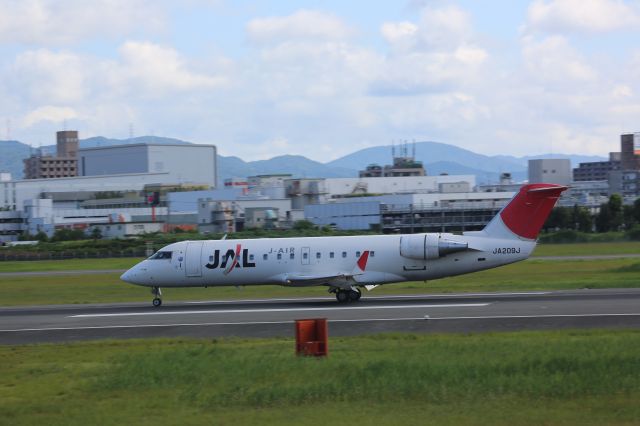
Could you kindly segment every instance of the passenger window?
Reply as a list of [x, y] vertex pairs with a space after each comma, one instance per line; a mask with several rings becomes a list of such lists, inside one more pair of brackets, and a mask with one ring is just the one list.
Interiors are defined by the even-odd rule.
[[252, 261], [254, 260], [254, 255], [252, 254], [249, 255], [249, 260]]
[[371, 257], [375, 257], [375, 251], [370, 251], [369, 256]]
[[268, 260], [268, 254], [263, 254], [263, 260]]
[[308, 253], [304, 252], [306, 253], [303, 253], [303, 259], [307, 259], [308, 257]]
[[356, 256], [358, 259], [361, 255], [361, 252], [360, 251], [356, 251]]
[[291, 252], [290, 255], [290, 259], [293, 260], [295, 256], [293, 252]]
[[319, 252], [316, 253], [316, 258], [319, 259], [321, 258], [321, 253]]
[[282, 254], [280, 253], [277, 254], [277, 259], [280, 260], [282, 259]]
[[334, 252], [330, 252], [329, 255], [329, 256], [332, 260], [334, 257]]
[[345, 258], [347, 257], [347, 252], [345, 251], [342, 252], [342, 257]]
[[209, 262], [212, 263], [214, 259], [213, 255], [210, 255], [209, 258]]

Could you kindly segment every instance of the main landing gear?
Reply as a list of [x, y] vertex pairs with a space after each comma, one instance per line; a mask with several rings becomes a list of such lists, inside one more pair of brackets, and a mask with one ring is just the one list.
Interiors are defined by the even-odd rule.
[[341, 303], [353, 302], [358, 301], [361, 297], [361, 291], [357, 288], [353, 288], [348, 290], [338, 289], [334, 290], [337, 301]]
[[151, 293], [155, 296], [152, 302], [153, 307], [157, 307], [161, 306], [162, 302], [161, 296], [163, 296], [159, 287], [152, 287], [151, 289]]

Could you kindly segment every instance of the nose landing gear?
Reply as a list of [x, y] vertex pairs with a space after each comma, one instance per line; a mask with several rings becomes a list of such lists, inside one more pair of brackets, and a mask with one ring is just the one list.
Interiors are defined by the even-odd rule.
[[155, 296], [152, 302], [153, 307], [157, 307], [161, 306], [162, 302], [161, 296], [163, 296], [159, 287], [152, 287], [151, 289], [151, 293]]

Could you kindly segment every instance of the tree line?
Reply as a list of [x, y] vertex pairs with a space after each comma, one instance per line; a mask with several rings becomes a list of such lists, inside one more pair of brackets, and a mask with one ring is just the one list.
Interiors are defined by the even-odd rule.
[[628, 231], [640, 225], [640, 199], [636, 199], [634, 203], [630, 205], [624, 205], [622, 198], [619, 194], [613, 194], [606, 203], [601, 204], [597, 214], [592, 214], [588, 208], [576, 205], [572, 207], [555, 207], [550, 214], [544, 226], [545, 231], [571, 230], [588, 233], [595, 232], [603, 233], [607, 232]]

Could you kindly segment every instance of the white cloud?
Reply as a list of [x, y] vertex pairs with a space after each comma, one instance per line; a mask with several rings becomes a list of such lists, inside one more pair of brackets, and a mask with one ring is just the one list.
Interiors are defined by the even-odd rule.
[[175, 49], [148, 42], [127, 41], [119, 48], [120, 60], [112, 64], [109, 80], [117, 91], [125, 91], [134, 96], [142, 95], [154, 97], [162, 96], [172, 92], [219, 88], [227, 84], [226, 77], [209, 73], [192, 71], [184, 57]]
[[413, 48], [417, 41], [417, 35], [419, 28], [418, 26], [410, 22], [385, 22], [380, 29], [383, 36], [391, 46], [404, 50], [409, 50]]
[[376, 75], [370, 87], [370, 94], [386, 96], [421, 95], [459, 90], [460, 86], [477, 77], [480, 69], [489, 57], [489, 53], [483, 48], [477, 45], [471, 20], [467, 12], [456, 6], [446, 6], [441, 8], [427, 7], [422, 11], [418, 24], [407, 22], [385, 22], [381, 28], [381, 33], [390, 45], [391, 52], [386, 61], [383, 70]]
[[250, 40], [256, 43], [277, 43], [288, 40], [314, 39], [317, 40], [339, 40], [348, 38], [354, 31], [339, 18], [331, 14], [323, 12], [311, 10], [301, 10], [287, 16], [277, 17], [259, 18], [251, 20], [246, 27], [248, 36]]
[[56, 52], [44, 49], [39, 49], [24, 52], [18, 55], [11, 67], [12, 72], [9, 78], [11, 82], [11, 90], [18, 92], [24, 96], [26, 95], [33, 103], [68, 103], [82, 100], [87, 93], [85, 71], [87, 65], [78, 54], [70, 52]]
[[23, 117], [22, 122], [23, 126], [28, 127], [32, 126], [43, 121], [47, 121], [58, 125], [62, 123], [66, 120], [74, 119], [79, 117], [78, 113], [73, 108], [52, 106], [42, 106], [30, 112]]
[[419, 36], [421, 40], [426, 46], [439, 48], [448, 47], [449, 48], [463, 44], [473, 37], [473, 27], [469, 13], [460, 7], [453, 5], [443, 7], [427, 7], [423, 10], [420, 22], [420, 27]]
[[[96, 50], [71, 46], [63, 48], [34, 48], [0, 57], [0, 121], [12, 116], [15, 135], [26, 141], [49, 140], [65, 119], [85, 136], [127, 137], [129, 123], [133, 123], [135, 135], [155, 134], [217, 144], [222, 154], [234, 154], [246, 159], [260, 159], [287, 153], [304, 155], [323, 162], [360, 148], [389, 143], [394, 139], [439, 140], [486, 153], [535, 154], [550, 150], [601, 153], [617, 149], [619, 132], [636, 130], [640, 107], [640, 51], [615, 55], [584, 49], [584, 42], [574, 44], [569, 36], [525, 33], [521, 38], [503, 44], [478, 31], [469, 12], [446, 2], [432, 2], [413, 17], [380, 23], [378, 28], [386, 45], [370, 44], [345, 21], [333, 15], [315, 11], [300, 11], [280, 17], [247, 19], [246, 38], [253, 42], [250, 49], [231, 51], [232, 60], [219, 53], [221, 47], [205, 43], [192, 51], [181, 49], [180, 44], [151, 37], [126, 36]], [[75, 40], [68, 31], [64, 42]], [[27, 40], [23, 33], [13, 39]]]
[[522, 48], [524, 64], [530, 74], [530, 78], [547, 82], [551, 84], [555, 82], [567, 87], [574, 87], [576, 82], [580, 83], [593, 82], [597, 79], [598, 73], [569, 43], [567, 39], [561, 36], [551, 36], [539, 41], [529, 37], [523, 39]]
[[637, 6], [633, 6], [622, 0], [535, 0], [528, 9], [526, 28], [529, 31], [546, 31], [555, 33], [574, 32], [583, 32], [596, 33], [624, 29], [638, 29], [640, 25], [640, 14]]
[[164, 14], [157, 2], [146, 0], [69, 0], [63, 1], [47, 0], [0, 1], [0, 43], [14, 43], [35, 44], [43, 46], [62, 45], [81, 42], [93, 37], [102, 37], [117, 38], [129, 34], [136, 34], [142, 32], [161, 32], [166, 25]]

